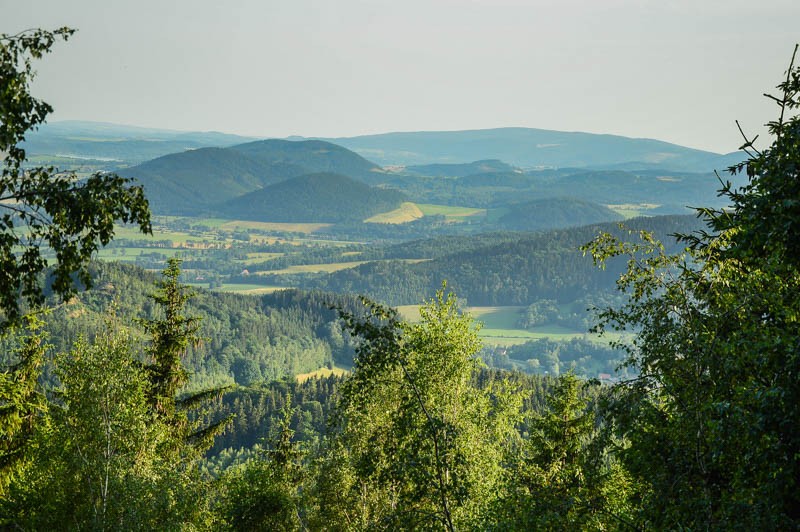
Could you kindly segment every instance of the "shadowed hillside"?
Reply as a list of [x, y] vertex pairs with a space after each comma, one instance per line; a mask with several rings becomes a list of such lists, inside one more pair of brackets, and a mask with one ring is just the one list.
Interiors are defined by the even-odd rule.
[[584, 225], [618, 220], [622, 217], [607, 207], [590, 201], [567, 198], [552, 198], [532, 201], [511, 205], [508, 212], [498, 220], [498, 224], [507, 229], [524, 231], [550, 229]]
[[258, 190], [232, 200], [221, 206], [221, 211], [229, 216], [241, 219], [280, 222], [329, 222], [360, 221], [377, 214], [398, 208], [402, 202], [407, 200], [405, 195], [395, 190], [375, 188], [345, 176], [331, 173], [318, 173], [298, 177]]

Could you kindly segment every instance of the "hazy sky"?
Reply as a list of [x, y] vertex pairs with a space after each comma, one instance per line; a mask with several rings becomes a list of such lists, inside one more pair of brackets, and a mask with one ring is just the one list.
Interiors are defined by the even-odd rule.
[[186, 130], [213, 130], [257, 136], [343, 136], [392, 131], [447, 130], [516, 126], [649, 137], [720, 152], [734, 151], [741, 143], [734, 121], [738, 118], [747, 131], [760, 133], [762, 124], [775, 116], [773, 105], [760, 95], [778, 84], [800, 35], [800, 0], [285, 0], [135, 0], [0, 0], [0, 33], [15, 33], [25, 28], [71, 26], [80, 31], [38, 64], [37, 94], [56, 107], [51, 120], [79, 119]]

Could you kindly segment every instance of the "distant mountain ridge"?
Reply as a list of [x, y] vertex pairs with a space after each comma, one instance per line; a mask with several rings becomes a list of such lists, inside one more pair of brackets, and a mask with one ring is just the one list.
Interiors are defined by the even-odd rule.
[[208, 147], [225, 147], [250, 141], [256, 138], [210, 131], [206, 132], [181, 131], [131, 126], [100, 122], [80, 121], [60, 121], [43, 124], [35, 131], [27, 133], [23, 146], [30, 155], [68, 156], [77, 158], [96, 159], [136, 164], [165, 155], [192, 149]]
[[[658, 168], [675, 171], [704, 172], [722, 169], [746, 159], [742, 151], [723, 154], [694, 149], [654, 139], [632, 138], [616, 135], [561, 131], [516, 127], [451, 131], [394, 132], [348, 137], [292, 137], [288, 142], [313, 139], [332, 142], [382, 166], [395, 165], [409, 166], [439, 164], [460, 164], [496, 159], [513, 166], [529, 168], [544, 167], [572, 167], [637, 170]], [[99, 122], [61, 121], [42, 125], [39, 130], [29, 134], [24, 146], [33, 155], [66, 155], [96, 159], [112, 159], [130, 163], [138, 163], [171, 153], [204, 147], [226, 147], [246, 143], [257, 138], [214, 132], [191, 132], [129, 126]]]
[[676, 171], [708, 172], [717, 169], [723, 169], [744, 159], [742, 152], [721, 154], [690, 148], [654, 139], [632, 138], [617, 135], [559, 131], [516, 127], [505, 128], [453, 131], [398, 132], [350, 137], [339, 137], [323, 139], [348, 148], [382, 165], [416, 165], [465, 163], [481, 159], [498, 159], [515, 166], [528, 167], [604, 167], [618, 165], [647, 168], [655, 166]]

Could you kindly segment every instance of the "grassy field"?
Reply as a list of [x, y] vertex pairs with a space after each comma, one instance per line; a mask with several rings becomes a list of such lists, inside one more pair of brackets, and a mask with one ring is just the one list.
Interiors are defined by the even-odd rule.
[[103, 248], [97, 251], [97, 258], [104, 260], [127, 262], [134, 262], [138, 256], [142, 254], [158, 253], [168, 257], [172, 257], [183, 252], [184, 250], [177, 248], [134, 247], [126, 247], [122, 248]]
[[219, 237], [213, 233], [205, 233], [191, 234], [186, 232], [169, 230], [156, 226], [153, 227], [153, 232], [152, 236], [141, 233], [137, 228], [133, 227], [119, 226], [115, 228], [115, 238], [120, 239], [145, 240], [151, 240], [155, 241], [162, 240], [168, 240], [172, 241], [173, 245], [190, 243], [199, 244], [206, 242], [210, 242], [219, 241]]
[[420, 320], [420, 312], [419, 314], [420, 305], [402, 305], [396, 307], [401, 317], [405, 320], [411, 322], [416, 322]]
[[310, 234], [324, 228], [330, 227], [333, 224], [325, 223], [288, 223], [230, 220], [222, 222], [218, 227], [223, 230], [229, 231], [250, 229], [254, 230], [276, 232], [284, 232]]
[[464, 218], [474, 216], [482, 216], [486, 214], [486, 209], [473, 208], [467, 207], [452, 206], [429, 204], [416, 204], [422, 213], [427, 216], [434, 215], [443, 215], [447, 219], [451, 221], [463, 221]]
[[277, 274], [281, 275], [285, 274], [306, 273], [328, 273], [355, 267], [365, 263], [365, 261], [353, 261], [351, 262], [344, 262], [325, 264], [319, 264], [297, 265], [290, 266], [284, 269], [278, 270], [262, 271], [256, 273], [260, 275]]
[[661, 206], [657, 204], [609, 204], [607, 207], [627, 219], [644, 216], [650, 216], [649, 211]]
[[[495, 307], [469, 307], [465, 310], [477, 321], [484, 324], [479, 333], [485, 344], [490, 345], [508, 346], [524, 343], [528, 341], [546, 338], [554, 340], [570, 340], [574, 338], [589, 337], [588, 333], [554, 325], [546, 325], [529, 330], [518, 328], [516, 324], [521, 312], [525, 307], [519, 306], [499, 306]], [[405, 319], [413, 322], [420, 320], [419, 311], [420, 305], [405, 305], [397, 307], [399, 313]]]
[[[222, 287], [213, 289], [212, 291], [235, 293], [250, 295], [257, 295], [275, 292], [276, 291], [289, 289], [291, 287], [281, 286], [272, 286], [256, 284], [234, 283], [226, 283], [222, 285]], [[208, 283], [202, 282], [190, 282], [189, 285], [200, 288], [208, 289]]]
[[236, 261], [246, 265], [262, 262], [285, 255], [284, 253], [258, 252], [247, 253], [247, 259]]
[[521, 311], [526, 307], [520, 306], [498, 306], [496, 307], [469, 307], [465, 310], [477, 321], [482, 322], [485, 328], [494, 329], [505, 329], [512, 330], [516, 329], [516, 323], [520, 316]]
[[305, 382], [307, 380], [315, 378], [323, 378], [328, 377], [332, 375], [341, 376], [347, 374], [348, 370], [340, 367], [334, 366], [334, 369], [323, 368], [310, 372], [296, 375], [296, 378], [299, 383]]
[[480, 330], [479, 335], [483, 340], [486, 345], [510, 346], [524, 343], [533, 340], [543, 339], [560, 340], [570, 340], [576, 338], [589, 338], [588, 333], [579, 332], [561, 327], [557, 326], [545, 326], [532, 330], [510, 329], [497, 329], [485, 328]]
[[364, 220], [365, 223], [400, 224], [410, 222], [423, 217], [425, 215], [416, 204], [409, 202], [403, 202], [399, 208], [385, 213], [381, 213]]

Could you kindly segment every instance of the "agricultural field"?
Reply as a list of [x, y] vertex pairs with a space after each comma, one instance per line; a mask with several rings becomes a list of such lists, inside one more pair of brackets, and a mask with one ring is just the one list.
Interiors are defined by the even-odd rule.
[[419, 209], [425, 216], [443, 215], [447, 221], [456, 222], [465, 221], [465, 218], [474, 217], [485, 216], [487, 211], [486, 209], [466, 207], [429, 204], [421, 204], [416, 204]]
[[[285, 290], [291, 288], [286, 286], [270, 286], [257, 284], [237, 283], [224, 283], [222, 286], [211, 289], [212, 291], [234, 293], [249, 295], [258, 295], [270, 293], [281, 290]], [[202, 282], [189, 282], [188, 285], [200, 288], [208, 289], [208, 283]]]
[[424, 215], [422, 211], [415, 203], [407, 202], [403, 202], [399, 208], [385, 213], [378, 214], [363, 221], [369, 223], [394, 224], [402, 224], [422, 218]]
[[96, 257], [101, 260], [125, 262], [135, 262], [143, 255], [157, 253], [166, 257], [182, 256], [185, 250], [178, 248], [139, 247], [108, 247], [98, 250]]
[[524, 343], [531, 340], [546, 338], [554, 340], [567, 340], [584, 337], [587, 333], [555, 325], [545, 325], [531, 329], [520, 329], [516, 323], [525, 307], [517, 306], [507, 306], [505, 307], [470, 307], [466, 309], [475, 319], [483, 324], [479, 334], [486, 345], [493, 345], [506, 346]]
[[329, 223], [297, 223], [265, 222], [232, 220], [224, 221], [220, 220], [221, 222], [218, 228], [225, 231], [234, 231], [251, 230], [263, 232], [272, 232], [291, 233], [310, 234], [333, 225]]
[[338, 376], [342, 376], [348, 373], [350, 369], [334, 366], [332, 369], [328, 368], [322, 368], [312, 372], [297, 374], [295, 377], [298, 382], [302, 383], [308, 380], [318, 378], [325, 378], [333, 375]]
[[365, 261], [353, 261], [351, 262], [345, 262], [321, 264], [309, 264], [288, 266], [287, 268], [277, 270], [259, 271], [258, 275], [278, 274], [281, 275], [285, 274], [308, 273], [329, 273], [358, 266], [365, 263]]
[[247, 258], [245, 259], [237, 259], [236, 261], [244, 265], [249, 265], [262, 262], [283, 256], [285, 255], [285, 253], [273, 252], [250, 252], [246, 254]]
[[[496, 307], [467, 307], [464, 311], [483, 325], [478, 334], [484, 340], [484, 344], [505, 347], [524, 343], [533, 340], [547, 338], [554, 340], [570, 340], [574, 338], [586, 338], [590, 337], [589, 333], [555, 325], [542, 325], [531, 330], [518, 328], [517, 323], [521, 312], [526, 308], [521, 306], [500, 306]], [[404, 305], [396, 308], [401, 316], [408, 321], [416, 321], [420, 319], [419, 311], [420, 305]]]
[[661, 205], [655, 204], [644, 203], [642, 204], [610, 204], [605, 206], [627, 219], [644, 216], [650, 216], [649, 210], [650, 211], [659, 207]]

